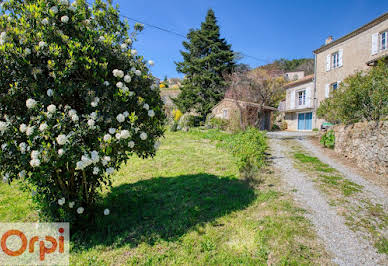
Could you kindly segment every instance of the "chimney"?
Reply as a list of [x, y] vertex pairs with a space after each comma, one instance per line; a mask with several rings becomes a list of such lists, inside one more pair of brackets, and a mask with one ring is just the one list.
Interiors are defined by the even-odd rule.
[[326, 45], [332, 42], [333, 40], [333, 36], [329, 36], [327, 39], [326, 37], [325, 44]]

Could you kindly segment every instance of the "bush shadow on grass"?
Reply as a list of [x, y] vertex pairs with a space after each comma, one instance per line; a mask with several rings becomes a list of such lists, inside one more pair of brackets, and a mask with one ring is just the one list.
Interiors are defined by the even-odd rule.
[[109, 208], [111, 212], [110, 216], [99, 217], [94, 224], [72, 233], [73, 251], [77, 252], [98, 245], [119, 247], [128, 243], [133, 247], [143, 242], [153, 244], [159, 240], [174, 241], [195, 226], [210, 221], [234, 211], [246, 208], [256, 197], [254, 191], [246, 182], [230, 177], [219, 177], [204, 173], [193, 175], [183, 175], [175, 177], [160, 177], [129, 184], [124, 184], [113, 188], [104, 200], [104, 204], [100, 206], [101, 212], [105, 208]]

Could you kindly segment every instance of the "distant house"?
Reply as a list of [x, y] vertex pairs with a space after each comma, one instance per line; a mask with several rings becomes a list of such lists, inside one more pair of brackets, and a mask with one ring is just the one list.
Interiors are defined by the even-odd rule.
[[164, 110], [166, 114], [170, 114], [172, 110], [176, 108], [175, 103], [174, 105], [173, 99], [177, 98], [181, 91], [178, 89], [164, 89], [160, 91], [160, 95], [162, 100], [164, 104]]
[[263, 106], [263, 107], [259, 104], [251, 102], [237, 100], [230, 98], [225, 98], [214, 107], [213, 106], [212, 113], [214, 117], [223, 119], [227, 120], [232, 119], [236, 119], [232, 114], [236, 114], [240, 116], [246, 114], [251, 114], [246, 116], [247, 118], [247, 124], [250, 126], [259, 128], [261, 130], [270, 130], [272, 127], [272, 112], [277, 109], [272, 107], [267, 106]]
[[284, 74], [284, 78], [288, 81], [292, 81], [297, 80], [304, 78], [304, 76], [305, 72], [303, 71], [294, 71], [292, 72], [287, 72]]

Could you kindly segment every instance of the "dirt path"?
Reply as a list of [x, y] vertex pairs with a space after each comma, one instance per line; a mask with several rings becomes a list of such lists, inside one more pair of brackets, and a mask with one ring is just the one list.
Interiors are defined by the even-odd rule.
[[[323, 241], [328, 252], [332, 255], [334, 263], [341, 265], [384, 265], [385, 255], [378, 254], [372, 244], [361, 235], [351, 230], [346, 226], [344, 217], [337, 214], [335, 207], [330, 206], [326, 197], [315, 185], [311, 176], [295, 168], [293, 160], [289, 156], [289, 152], [284, 140], [273, 137], [270, 141], [272, 152], [274, 166], [279, 169], [288, 188], [294, 195], [297, 201], [308, 210], [307, 216], [311, 221], [315, 227], [318, 235]], [[381, 199], [381, 195], [377, 195], [377, 200]]]

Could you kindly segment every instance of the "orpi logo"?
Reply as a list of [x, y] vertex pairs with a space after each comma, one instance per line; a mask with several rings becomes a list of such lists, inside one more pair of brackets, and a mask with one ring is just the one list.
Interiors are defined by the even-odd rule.
[[7, 265], [21, 264], [25, 265], [69, 265], [69, 223], [63, 223], [0, 223], [0, 265]]

